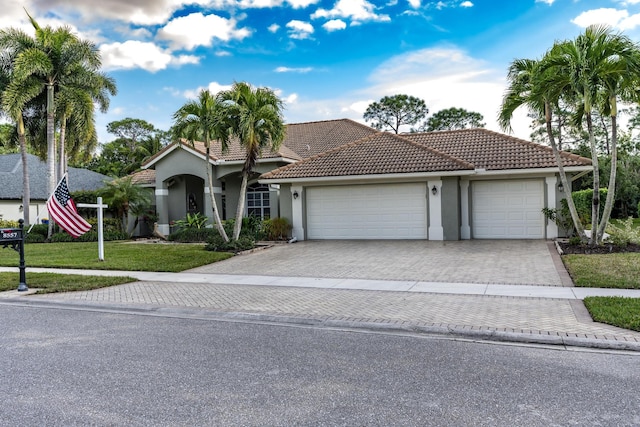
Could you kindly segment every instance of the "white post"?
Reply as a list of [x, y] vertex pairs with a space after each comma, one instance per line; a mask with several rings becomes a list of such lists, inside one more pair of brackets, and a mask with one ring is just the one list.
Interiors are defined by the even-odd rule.
[[98, 228], [98, 252], [100, 261], [104, 261], [104, 245], [103, 224], [103, 220], [102, 197], [98, 197], [97, 200], [98, 210], [97, 208]]
[[89, 208], [97, 208], [98, 228], [98, 253], [100, 261], [104, 261], [104, 247], [103, 224], [103, 209], [108, 208], [108, 205], [104, 205], [102, 202], [102, 197], [97, 197], [97, 204], [89, 204], [79, 203], [76, 207]]

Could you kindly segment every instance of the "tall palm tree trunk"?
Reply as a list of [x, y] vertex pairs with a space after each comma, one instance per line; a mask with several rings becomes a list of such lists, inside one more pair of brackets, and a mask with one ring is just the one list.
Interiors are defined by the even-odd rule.
[[63, 176], [66, 170], [66, 156], [65, 152], [66, 148], [65, 146], [66, 128], [66, 114], [63, 114], [61, 118], [60, 129], [59, 141], [58, 152], [58, 170], [57, 175], [58, 181]]
[[240, 192], [236, 214], [236, 220], [235, 218], [234, 228], [233, 239], [236, 240], [238, 239], [241, 231], [243, 217], [246, 200], [246, 191], [248, 180], [249, 173], [247, 170], [243, 170], [242, 177]]
[[567, 203], [574, 226], [580, 239], [584, 239], [585, 236], [583, 227], [576, 209], [571, 193], [571, 187], [566, 176], [561, 156], [554, 137], [551, 120], [551, 109], [549, 103], [545, 101], [546, 129], [555, 159], [558, 166], [561, 183], [568, 193], [567, 198], [566, 196]]
[[601, 220], [598, 229], [597, 237], [600, 241], [604, 234], [613, 206], [615, 191], [615, 183], [617, 172], [617, 112], [616, 101], [614, 97], [611, 100], [612, 109], [611, 116], [611, 123], [612, 127], [611, 136], [611, 160], [609, 182], [607, 195]]
[[23, 172], [23, 193], [22, 197], [23, 213], [24, 225], [30, 225], [30, 183], [27, 160], [28, 162], [25, 130], [24, 121], [22, 116], [22, 112], [20, 112], [17, 118], [18, 135]]
[[593, 188], [592, 211], [591, 232], [591, 236], [589, 240], [590, 245], [594, 246], [599, 244], [598, 233], [600, 197], [599, 188], [600, 184], [599, 169], [599, 162], [598, 160], [592, 121], [590, 108], [586, 114], [587, 128], [589, 135], [590, 145], [592, 154], [593, 176]]
[[[51, 83], [47, 83], [47, 130], [46, 128], [47, 135], [47, 170], [48, 192], [49, 197], [55, 189], [56, 184], [55, 177], [55, 117], [54, 100], [54, 85]], [[53, 222], [50, 218], [49, 222], [48, 233], [48, 238], [50, 238], [53, 233]]]
[[210, 154], [210, 143], [207, 141], [205, 149], [205, 158], [206, 170], [209, 192], [210, 198], [214, 219], [214, 223], [218, 231], [223, 238], [225, 242], [229, 242], [229, 238], [225, 231], [220, 217], [215, 198], [212, 175], [211, 170], [211, 165], [209, 164]]

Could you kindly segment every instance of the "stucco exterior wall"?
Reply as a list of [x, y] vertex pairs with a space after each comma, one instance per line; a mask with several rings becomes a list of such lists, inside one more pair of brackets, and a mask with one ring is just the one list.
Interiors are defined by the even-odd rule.
[[460, 240], [460, 226], [461, 222], [460, 217], [460, 197], [458, 177], [442, 177], [442, 223], [444, 240]]

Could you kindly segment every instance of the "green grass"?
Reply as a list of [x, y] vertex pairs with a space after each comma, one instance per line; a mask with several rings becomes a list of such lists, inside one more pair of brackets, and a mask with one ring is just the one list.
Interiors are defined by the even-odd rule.
[[[130, 277], [112, 276], [92, 276], [72, 275], [49, 273], [29, 273], [27, 270], [26, 277], [26, 283], [29, 288], [38, 288], [38, 293], [48, 293], [91, 290], [136, 281], [136, 279]], [[6, 273], [0, 273], [0, 291], [17, 290], [19, 282], [19, 273]]]
[[636, 331], [640, 331], [640, 298], [608, 297], [588, 297], [584, 299], [584, 303], [591, 315], [594, 321], [600, 322], [627, 329]]
[[[28, 271], [28, 267], [67, 268], [142, 271], [178, 272], [223, 260], [233, 256], [233, 254], [207, 251], [203, 250], [204, 244], [139, 244], [124, 242], [105, 242], [105, 261], [98, 261], [98, 244], [94, 242], [74, 242], [68, 243], [25, 244], [25, 263]], [[0, 249], [0, 266], [18, 266], [19, 261], [17, 252], [8, 249]]]
[[640, 253], [611, 253], [613, 254], [567, 255], [563, 256], [563, 261], [575, 284], [580, 287], [618, 288], [621, 289], [640, 289]]

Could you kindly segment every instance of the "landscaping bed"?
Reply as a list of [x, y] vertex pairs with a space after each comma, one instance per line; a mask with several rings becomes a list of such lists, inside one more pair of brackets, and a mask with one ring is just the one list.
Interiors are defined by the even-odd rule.
[[627, 253], [633, 253], [640, 252], [640, 245], [630, 243], [626, 245], [618, 245], [607, 243], [593, 247], [586, 244], [571, 244], [567, 242], [560, 242], [559, 240], [558, 244], [564, 254], [568, 255], [571, 254], [583, 254], [587, 255], [594, 254]]

